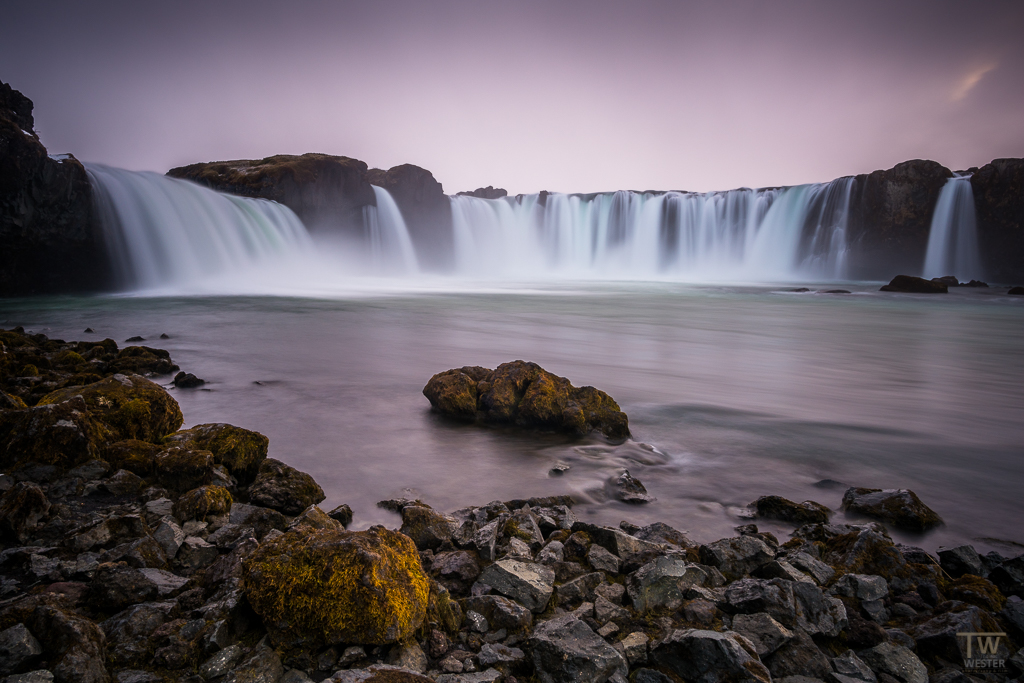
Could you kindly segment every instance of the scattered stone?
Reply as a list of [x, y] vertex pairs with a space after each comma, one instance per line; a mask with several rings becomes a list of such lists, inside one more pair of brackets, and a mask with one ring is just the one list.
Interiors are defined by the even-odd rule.
[[558, 541], [550, 541], [540, 552], [536, 558], [539, 563], [548, 565], [563, 562], [564, 558], [564, 546], [562, 542]]
[[624, 620], [629, 618], [629, 612], [625, 609], [611, 602], [602, 596], [598, 595], [594, 602], [594, 618], [600, 624], [604, 624], [610, 621], [619, 620]]
[[535, 613], [540, 613], [545, 609], [554, 589], [555, 573], [549, 568], [540, 564], [509, 559], [500, 560], [489, 566], [481, 573], [479, 581], [490, 586], [499, 593], [518, 602]]
[[428, 507], [415, 505], [410, 505], [401, 508], [402, 524], [400, 531], [411, 538], [419, 550], [436, 549], [450, 539], [458, 528], [458, 522], [452, 517], [440, 514]]
[[521, 649], [504, 645], [499, 643], [493, 644], [484, 644], [477, 656], [478, 663], [483, 667], [502, 666], [506, 666], [515, 664], [525, 659], [525, 653]]
[[341, 523], [343, 527], [347, 528], [352, 523], [353, 517], [353, 512], [350, 506], [346, 504], [341, 504], [326, 514]]
[[531, 625], [533, 620], [531, 611], [519, 604], [502, 596], [494, 595], [481, 595], [460, 600], [460, 604], [465, 611], [474, 610], [484, 615], [492, 628], [503, 629], [514, 632], [523, 630]]
[[178, 372], [173, 379], [173, 384], [179, 388], [194, 388], [204, 385], [206, 382], [192, 373]]
[[844, 654], [833, 658], [831, 664], [833, 671], [829, 679], [835, 683], [877, 683], [877, 678], [868, 665], [864, 662], [851, 650], [847, 650]]
[[937, 282], [914, 276], [901, 275], [897, 275], [889, 283], [880, 288], [880, 291], [890, 292], [913, 293], [948, 293], [948, 288], [945, 283]]
[[700, 546], [699, 551], [701, 562], [719, 569], [728, 578], [740, 578], [774, 559], [775, 553], [764, 541], [757, 537], [749, 536], [740, 536], [721, 540], [712, 543]]
[[981, 558], [972, 546], [962, 545], [952, 548], [938, 548], [938, 554], [941, 568], [950, 576], [955, 579], [967, 574], [978, 576], [983, 575]]
[[805, 501], [801, 503], [796, 503], [780, 496], [762, 496], [750, 505], [757, 511], [758, 516], [766, 518], [799, 524], [818, 523], [826, 523], [831, 513], [829, 508], [813, 501]]
[[280, 658], [276, 652], [264, 643], [260, 643], [251, 655], [238, 666], [229, 671], [221, 683], [274, 683], [280, 681], [284, 671]]
[[587, 555], [587, 559], [591, 566], [596, 570], [614, 574], [619, 572], [621, 562], [619, 558], [598, 545], [592, 545]]
[[772, 677], [753, 651], [747, 650], [751, 645], [738, 635], [705, 630], [689, 629], [674, 631], [651, 648], [649, 659], [652, 664], [671, 671], [685, 680], [706, 683], [727, 682], [752, 682], [769, 683]]
[[43, 648], [25, 625], [19, 623], [0, 632], [0, 675], [10, 674], [26, 666], [43, 653]]
[[793, 633], [766, 613], [762, 612], [753, 614], [737, 614], [732, 621], [732, 629], [744, 636], [753, 644], [758, 656], [762, 658], [773, 653], [780, 647], [794, 637]]
[[691, 586], [703, 584], [707, 578], [707, 573], [697, 566], [677, 556], [662, 556], [645, 565], [627, 577], [626, 590], [636, 610], [642, 613], [658, 608], [677, 609], [683, 602], [685, 589]]
[[323, 491], [311, 476], [274, 459], [268, 458], [260, 464], [258, 474], [249, 489], [250, 502], [253, 504], [277, 510], [287, 515], [297, 515], [310, 506], [322, 502], [326, 497]]
[[861, 488], [850, 488], [844, 493], [841, 509], [848, 512], [852, 512], [875, 518], [892, 525], [896, 528], [921, 533], [944, 523], [942, 519], [922, 502], [914, 492], [907, 489], [892, 489], [888, 490]]
[[819, 679], [825, 679], [831, 672], [829, 660], [820, 650], [809, 635], [800, 630], [796, 630], [793, 637], [765, 659], [765, 663], [770, 671], [773, 678], [778, 679], [790, 676], [808, 676]]
[[533, 664], [540, 678], [544, 683], [564, 682], [583, 683], [604, 683], [618, 670], [627, 668], [625, 661], [619, 653], [585, 623], [570, 614], [547, 621], [537, 626], [531, 639]]
[[426, 656], [422, 649], [415, 639], [411, 638], [394, 646], [390, 651], [387, 660], [388, 665], [394, 666], [419, 673], [426, 673], [428, 666], [428, 661]]
[[776, 559], [760, 567], [753, 571], [753, 575], [762, 578], [779, 578], [791, 581], [802, 581], [813, 582], [813, 580], [806, 574], [797, 569], [787, 561], [783, 559]]
[[209, 680], [224, 675], [238, 664], [241, 660], [244, 653], [240, 645], [234, 644], [216, 653], [200, 666], [200, 673], [205, 679]]
[[903, 683], [928, 683], [927, 669], [917, 656], [905, 647], [885, 642], [859, 653], [859, 657], [878, 675], [885, 674]]
[[807, 573], [820, 585], [825, 585], [831, 580], [835, 573], [835, 570], [819, 560], [803, 552], [798, 552], [790, 555], [786, 558], [788, 562], [798, 569]]
[[604, 488], [606, 495], [613, 499], [632, 504], [642, 504], [651, 502], [656, 499], [649, 495], [644, 485], [638, 480], [630, 475], [627, 469], [623, 472], [606, 480]]

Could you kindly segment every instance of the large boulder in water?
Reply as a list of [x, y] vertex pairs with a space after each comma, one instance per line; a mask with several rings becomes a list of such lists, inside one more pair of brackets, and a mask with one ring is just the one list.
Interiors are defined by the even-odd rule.
[[71, 155], [49, 156], [34, 129], [31, 100], [0, 81], [0, 245], [0, 296], [98, 289], [107, 284], [110, 273], [100, 232], [92, 219], [92, 197], [88, 177], [82, 164]]
[[1013, 282], [1024, 280], [1024, 159], [996, 159], [977, 170], [971, 177], [977, 221], [977, 232], [982, 265], [988, 278], [1000, 282]]
[[442, 184], [435, 179], [430, 171], [411, 164], [403, 164], [386, 170], [374, 169], [368, 171], [367, 178], [370, 183], [383, 188], [391, 194], [402, 213], [421, 264], [431, 270], [448, 269], [453, 265], [454, 239], [450, 200], [444, 192]]
[[362, 208], [376, 204], [374, 193], [366, 178], [367, 166], [365, 162], [342, 156], [310, 153], [301, 155], [277, 155], [257, 160], [240, 160], [199, 163], [171, 169], [168, 176], [190, 180], [219, 191], [249, 197], [269, 199], [281, 203], [293, 210], [310, 230], [339, 229], [361, 231], [363, 226]]
[[583, 434], [596, 430], [611, 438], [619, 439], [629, 437], [628, 419], [613, 399], [604, 392], [589, 386], [575, 388], [567, 379], [548, 372], [535, 363], [518, 360], [503, 364], [493, 371], [479, 367], [467, 367], [449, 370], [433, 376], [422, 391], [435, 411], [449, 416], [492, 423], [508, 423], [523, 427], [529, 427]]
[[877, 519], [889, 524], [896, 528], [916, 532], [923, 532], [944, 523], [939, 515], [921, 501], [913, 491], [905, 489], [888, 490], [853, 487], [845, 492], [842, 500], [841, 509], [848, 512], [853, 512]]
[[889, 283], [880, 288], [880, 291], [890, 292], [913, 293], [948, 293], [948, 285], [938, 280], [929, 280], [919, 277], [903, 275], [896, 275]]
[[284, 647], [301, 644], [310, 648], [341, 643], [358, 644], [382, 644], [398, 642], [412, 635], [425, 619], [431, 582], [423, 570], [415, 544], [406, 535], [377, 526], [366, 531], [312, 530], [292, 531], [261, 545], [244, 563], [243, 589], [252, 607], [262, 619], [275, 643]]

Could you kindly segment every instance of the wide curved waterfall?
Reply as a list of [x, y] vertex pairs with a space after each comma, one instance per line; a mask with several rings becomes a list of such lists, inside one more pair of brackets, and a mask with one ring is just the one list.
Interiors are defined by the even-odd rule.
[[108, 248], [122, 286], [127, 289], [149, 289], [190, 285], [199, 280], [257, 267], [270, 259], [294, 256], [308, 251], [310, 238], [303, 224], [289, 208], [272, 201], [239, 197], [214, 191], [196, 184], [151, 172], [135, 172], [89, 163], [87, 169]]
[[810, 277], [840, 279], [846, 277], [847, 223], [853, 178], [842, 178], [830, 183], [764, 190], [743, 189], [702, 194], [677, 192], [658, 193], [618, 192], [592, 195], [538, 194], [490, 200], [466, 196], [451, 197], [457, 270], [461, 274], [494, 277], [535, 277], [549, 275], [572, 277], [611, 277], [641, 279], [797, 279]]
[[975, 208], [970, 175], [953, 177], [947, 180], [941, 192], [934, 211], [930, 229], [924, 268], [924, 277], [929, 278], [953, 275], [961, 280], [982, 279], [982, 271], [977, 241]]

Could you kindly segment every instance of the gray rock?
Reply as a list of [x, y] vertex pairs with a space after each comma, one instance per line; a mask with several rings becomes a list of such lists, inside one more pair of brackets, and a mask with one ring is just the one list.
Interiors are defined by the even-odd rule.
[[[436, 683], [497, 683], [503, 678], [503, 674], [499, 671], [495, 669], [488, 669], [484, 671], [458, 674], [442, 674], [436, 679]], [[424, 679], [424, 683], [429, 683], [430, 679]]]
[[330, 517], [341, 523], [343, 527], [347, 528], [352, 523], [353, 517], [353, 512], [350, 506], [346, 504], [341, 504], [327, 513]]
[[504, 645], [499, 643], [493, 644], [484, 644], [477, 656], [477, 660], [482, 667], [492, 667], [496, 665], [509, 665], [517, 663], [525, 658], [525, 654], [521, 649]]
[[80, 478], [87, 481], [100, 479], [106, 475], [110, 469], [110, 465], [104, 461], [94, 459], [72, 469], [67, 472], [67, 477]]
[[951, 548], [939, 548], [937, 552], [942, 569], [953, 578], [958, 578], [966, 574], [971, 574], [977, 576], [983, 576], [982, 559], [971, 545], [962, 545]]
[[626, 668], [626, 663], [622, 656], [583, 622], [571, 615], [566, 615], [538, 625], [531, 640], [533, 662], [539, 679], [544, 683], [605, 683], [617, 670]]
[[647, 650], [649, 639], [644, 633], [638, 631], [630, 634], [614, 645], [620, 653], [628, 662], [630, 666], [635, 666], [647, 663]]
[[642, 668], [636, 671], [634, 679], [634, 683], [675, 683], [667, 675], [652, 669]]
[[470, 610], [465, 613], [466, 622], [470, 630], [480, 633], [486, 633], [489, 629], [489, 625], [485, 616], [474, 610]]
[[863, 601], [883, 600], [888, 594], [889, 590], [887, 581], [883, 577], [875, 575], [853, 574], [846, 574], [838, 580], [829, 591], [830, 594], [857, 598]]
[[280, 683], [313, 683], [313, 679], [308, 676], [304, 671], [297, 669], [288, 669], [283, 675], [279, 682]]
[[903, 683], [928, 683], [928, 676], [927, 669], [914, 653], [905, 647], [887, 642], [884, 642], [874, 647], [860, 652], [859, 656], [872, 670], [877, 675], [886, 674]]
[[620, 558], [623, 563], [622, 571], [632, 571], [665, 552], [662, 545], [645, 541], [630, 535], [619, 529], [595, 525], [583, 522], [577, 522], [572, 525], [572, 532], [586, 532], [594, 542]]
[[143, 568], [138, 571], [155, 585], [158, 597], [165, 597], [179, 590], [187, 584], [189, 580], [164, 570], [153, 568]]
[[493, 629], [506, 629], [511, 632], [519, 631], [530, 626], [533, 619], [532, 614], [529, 610], [507, 598], [495, 595], [484, 595], [461, 600], [460, 605], [464, 611], [472, 610], [484, 615]]
[[486, 561], [493, 561], [496, 557], [496, 549], [500, 527], [504, 522], [507, 517], [500, 517], [480, 527], [473, 535], [472, 542], [478, 553], [481, 558]]
[[829, 660], [819, 649], [809, 635], [797, 629], [792, 638], [764, 660], [774, 679], [788, 676], [801, 675], [824, 679], [831, 671]]
[[558, 604], [563, 605], [569, 605], [584, 600], [589, 599], [592, 593], [604, 580], [604, 576], [599, 572], [593, 572], [578, 577], [562, 584], [557, 587]]
[[987, 578], [998, 587], [1004, 595], [1016, 595], [1024, 598], [1024, 554], [1003, 562], [989, 571]]
[[621, 562], [619, 558], [600, 546], [595, 544], [590, 549], [587, 555], [587, 559], [590, 564], [595, 570], [615, 574], [619, 572]]
[[794, 637], [793, 633], [765, 612], [752, 614], [737, 614], [732, 623], [732, 630], [746, 637], [753, 644], [758, 656], [762, 658], [773, 653], [783, 645]]
[[701, 562], [717, 568], [728, 578], [737, 579], [742, 577], [774, 559], [775, 553], [764, 541], [759, 538], [751, 536], [741, 536], [719, 540], [713, 543], [701, 546], [699, 550]]
[[610, 498], [632, 504], [644, 504], [656, 500], [653, 496], [649, 495], [644, 485], [638, 480], [630, 475], [627, 469], [618, 475], [615, 475], [607, 479], [604, 486], [605, 492]]
[[957, 633], [970, 633], [987, 632], [991, 630], [985, 627], [987, 615], [979, 608], [972, 605], [961, 610], [945, 612], [909, 630], [909, 635], [916, 640], [918, 653], [924, 656], [937, 656], [951, 662], [956, 662], [965, 656], [963, 638], [958, 638]]
[[518, 538], [529, 546], [532, 553], [540, 550], [544, 544], [544, 537], [540, 529], [535, 516], [529, 506], [514, 511], [509, 518], [502, 524], [500, 537], [512, 539]]
[[428, 666], [428, 661], [426, 656], [419, 644], [413, 639], [408, 640], [410, 641], [393, 646], [389, 652], [387, 660], [387, 664], [420, 673], [426, 673]]
[[847, 650], [844, 654], [833, 658], [831, 664], [833, 671], [829, 676], [830, 683], [877, 683], [877, 678], [868, 665], [864, 662], [851, 650]]
[[558, 541], [551, 541], [541, 550], [536, 559], [539, 563], [549, 565], [564, 561], [564, 546], [562, 542]]
[[174, 504], [172, 500], [166, 497], [162, 497], [146, 502], [144, 506], [144, 510], [148, 518], [156, 520], [173, 515], [173, 510]]
[[38, 485], [28, 482], [19, 482], [0, 496], [0, 536], [16, 541], [20, 544], [28, 542], [33, 532], [40, 527], [50, 511], [50, 504], [44, 492]]
[[480, 574], [480, 567], [474, 555], [467, 551], [451, 551], [435, 554], [431, 562], [431, 571], [442, 578], [462, 583], [468, 583], [474, 581]]
[[802, 581], [813, 582], [813, 578], [796, 568], [784, 559], [776, 559], [754, 570], [753, 575], [765, 579], [778, 578], [793, 581]]
[[820, 585], [825, 585], [835, 575], [835, 570], [826, 564], [806, 553], [802, 552], [798, 552], [791, 555], [786, 558], [788, 562], [798, 569], [807, 573]]
[[683, 603], [685, 590], [689, 587], [703, 585], [707, 577], [707, 572], [678, 556], [670, 555], [656, 558], [631, 574], [627, 578], [626, 589], [635, 609], [639, 612], [645, 612], [660, 607], [676, 609]]
[[606, 599], [610, 602], [616, 605], [621, 605], [626, 591], [625, 586], [617, 583], [602, 583], [593, 590], [594, 595], [602, 597]]
[[101, 623], [105, 635], [109, 662], [114, 665], [122, 666], [141, 661], [151, 655], [148, 638], [154, 631], [168, 621], [168, 615], [174, 608], [174, 603], [147, 603], [130, 607]]
[[850, 488], [844, 494], [841, 506], [842, 510], [876, 518], [896, 528], [921, 533], [944, 523], [942, 519], [932, 510], [922, 502], [914, 492], [906, 489], [886, 490], [862, 488]]
[[235, 668], [227, 673], [222, 683], [279, 683], [284, 671], [280, 658], [272, 648], [261, 642], [249, 657]]
[[48, 648], [49, 669], [58, 683], [107, 683], [109, 676], [105, 666], [104, 647], [104, 634], [97, 624], [79, 615], [66, 612], [51, 606], [40, 606], [34, 610], [27, 624], [31, 631], [41, 635], [49, 633], [60, 635], [52, 650]]
[[0, 675], [7, 675], [21, 668], [43, 653], [43, 648], [25, 625], [20, 623], [0, 631]]
[[509, 559], [502, 559], [487, 567], [480, 575], [480, 582], [490, 585], [495, 591], [520, 603], [535, 613], [543, 612], [553, 592], [555, 572], [546, 566], [535, 563]]
[[651, 648], [649, 659], [656, 666], [667, 669], [691, 683], [710, 683], [727, 682], [731, 683], [752, 682], [769, 683], [771, 679], [769, 672], [759, 660], [750, 643], [736, 634], [694, 629], [674, 631]]
[[511, 538], [508, 543], [504, 552], [502, 558], [518, 559], [528, 561], [533, 561], [533, 554], [530, 548], [530, 545], [518, 538]]
[[822, 634], [832, 637], [837, 636], [847, 623], [846, 611], [841, 601], [825, 596], [818, 587], [808, 582], [795, 582], [778, 579], [767, 580], [757, 579], [744, 579], [734, 582], [727, 587], [719, 606], [724, 611], [734, 614], [750, 614], [766, 612], [781, 624], [791, 629], [797, 628], [810, 634]]
[[1007, 600], [1006, 604], [1000, 615], [1010, 624], [1012, 629], [1016, 632], [1013, 634], [1019, 638], [1024, 635], [1024, 600], [1017, 596], [1010, 596]]
[[187, 570], [195, 570], [209, 565], [219, 557], [219, 549], [198, 536], [188, 536], [184, 540], [178, 550], [176, 561], [179, 565]]
[[604, 624], [610, 621], [623, 620], [629, 618], [629, 612], [620, 606], [614, 604], [602, 596], [598, 595], [594, 602], [594, 618], [600, 624]]
[[209, 680], [224, 675], [238, 664], [244, 654], [242, 648], [236, 644], [225, 648], [213, 655], [200, 666], [200, 673], [204, 679]]
[[619, 628], [614, 622], [608, 622], [603, 626], [598, 629], [596, 633], [603, 638], [608, 638], [614, 634], [618, 632]]
[[401, 511], [402, 521], [400, 532], [410, 537], [414, 542], [419, 550], [436, 549], [443, 543], [450, 540], [459, 527], [457, 520], [453, 517], [441, 514], [429, 507], [417, 505], [405, 506]]
[[154, 673], [142, 670], [121, 670], [115, 675], [114, 680], [118, 683], [163, 683], [164, 678]]
[[889, 620], [889, 613], [882, 600], [865, 600], [861, 602], [861, 607], [871, 620], [882, 625]]
[[54, 680], [54, 676], [49, 670], [37, 670], [30, 672], [21, 674], [11, 675], [4, 679], [4, 683], [52, 683]]
[[661, 522], [656, 522], [628, 533], [639, 539], [671, 548], [684, 549], [698, 546], [687, 537], [686, 533]]

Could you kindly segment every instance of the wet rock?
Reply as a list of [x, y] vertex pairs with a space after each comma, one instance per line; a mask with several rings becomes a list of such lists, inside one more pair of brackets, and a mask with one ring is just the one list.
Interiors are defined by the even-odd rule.
[[534, 363], [515, 361], [503, 364], [493, 371], [477, 367], [466, 367], [439, 373], [430, 379], [423, 391], [436, 412], [465, 419], [480, 419], [487, 422], [505, 423], [584, 434], [592, 430], [600, 431], [610, 438], [624, 438], [629, 435], [628, 420], [611, 397], [592, 387], [573, 387], [567, 379], [549, 373]]
[[[576, 522], [572, 526], [573, 535], [581, 532], [594, 542], [614, 554], [622, 560], [622, 571], [632, 571], [636, 569], [664, 553], [663, 546], [634, 537], [619, 529], [595, 525], [583, 522]], [[570, 551], [570, 544], [566, 542], [566, 550]]]
[[114, 666], [126, 666], [147, 661], [152, 657], [154, 650], [150, 637], [158, 628], [168, 621], [169, 604], [147, 603], [130, 607], [103, 622], [101, 626], [106, 635], [109, 660]]
[[613, 603], [603, 596], [598, 595], [595, 599], [594, 604], [594, 617], [599, 624], [604, 624], [610, 621], [619, 621], [628, 619], [630, 615], [628, 611], [620, 606]]
[[542, 564], [550, 565], [564, 561], [564, 544], [559, 541], [550, 541], [539, 553], [535, 559]]
[[431, 567], [432, 573], [441, 577], [442, 581], [457, 587], [466, 587], [476, 580], [480, 573], [480, 568], [475, 555], [467, 551], [451, 551], [438, 554], [434, 556]]
[[620, 559], [602, 547], [597, 545], [593, 545], [588, 552], [587, 559], [590, 564], [595, 570], [602, 571], [613, 574], [618, 574], [620, 567]]
[[498, 643], [493, 644], [484, 644], [476, 657], [481, 667], [490, 667], [507, 668], [520, 662], [525, 659], [525, 653], [520, 649], [515, 647], [511, 647]]
[[226, 467], [230, 474], [242, 484], [251, 483], [258, 473], [261, 464], [267, 457], [269, 439], [262, 434], [224, 423], [200, 424], [189, 429], [176, 432], [166, 438], [167, 443], [175, 443], [193, 450], [209, 451], [212, 455], [215, 463]]
[[278, 683], [283, 675], [284, 671], [280, 658], [274, 650], [268, 646], [261, 643], [249, 657], [225, 676], [222, 683]]
[[604, 683], [618, 670], [627, 668], [622, 656], [584, 623], [571, 615], [547, 621], [537, 626], [531, 639], [533, 663], [539, 679], [545, 683]]
[[733, 619], [732, 629], [747, 638], [753, 645], [758, 656], [762, 658], [774, 652], [794, 637], [793, 633], [765, 612], [752, 614], [739, 614]]
[[213, 655], [200, 666], [200, 673], [204, 679], [210, 680], [224, 675], [234, 668], [241, 660], [244, 654], [243, 650], [239, 645], [235, 644], [225, 648]]
[[694, 547], [698, 545], [688, 538], [685, 533], [661, 522], [656, 522], [629, 533], [636, 538], [655, 544], [684, 549]]
[[104, 664], [105, 637], [103, 631], [93, 622], [81, 616], [50, 606], [40, 606], [35, 609], [27, 625], [33, 633], [38, 634], [46, 650], [48, 659], [51, 663], [50, 669], [56, 683], [107, 683], [109, 676]]
[[485, 595], [483, 596], [472, 597], [459, 601], [462, 608], [467, 611], [472, 610], [484, 615], [493, 629], [506, 629], [511, 632], [520, 631], [530, 626], [533, 620], [531, 611], [507, 598], [495, 595]]
[[16, 624], [0, 632], [0, 675], [8, 675], [24, 667], [40, 656], [44, 649], [24, 624]]
[[961, 652], [962, 638], [958, 638], [957, 633], [974, 633], [999, 631], [994, 620], [978, 607], [961, 605], [959, 609], [943, 613], [910, 629], [909, 633], [917, 642], [917, 653], [923, 657], [940, 657], [947, 661], [959, 661], [967, 652]]
[[519, 540], [528, 545], [531, 553], [540, 550], [544, 544], [544, 537], [540, 529], [535, 516], [528, 506], [515, 511], [500, 526], [500, 538], [507, 538], [511, 540]]
[[161, 520], [153, 532], [152, 537], [161, 547], [166, 557], [170, 560], [174, 559], [179, 549], [185, 538], [185, 534], [172, 517], [168, 516]]
[[721, 540], [701, 546], [699, 550], [701, 562], [717, 568], [728, 578], [739, 578], [747, 574], [774, 559], [776, 553], [760, 538], [749, 536], [741, 536]]
[[426, 615], [430, 583], [422, 568], [415, 546], [407, 536], [378, 526], [362, 532], [317, 530], [302, 533], [290, 532], [262, 544], [244, 563], [244, 590], [254, 610], [261, 616], [273, 639], [282, 646], [301, 640], [309, 646], [342, 642], [373, 644], [383, 644], [405, 640], [422, 623]]
[[229, 515], [229, 523], [252, 527], [255, 531], [257, 539], [262, 539], [272, 530], [284, 531], [287, 527], [287, 523], [281, 512], [263, 506], [243, 504], [234, 502]]
[[816, 645], [810, 636], [800, 630], [796, 630], [793, 637], [765, 659], [765, 663], [770, 671], [773, 678], [782, 678], [788, 676], [801, 675], [821, 679], [825, 679], [831, 672], [831, 667], [828, 659]]
[[402, 521], [401, 533], [409, 536], [420, 550], [435, 549], [451, 539], [452, 535], [458, 528], [458, 522], [452, 517], [441, 514], [428, 507], [413, 505], [404, 507], [401, 511]]
[[341, 504], [326, 514], [336, 520], [346, 528], [352, 523], [353, 517], [353, 512], [350, 506], [346, 504]]
[[28, 673], [12, 675], [4, 679], [5, 683], [53, 683], [54, 677], [50, 671], [44, 670], [37, 670]]
[[769, 672], [758, 659], [756, 653], [748, 650], [750, 644], [734, 634], [728, 634], [704, 630], [689, 629], [674, 631], [651, 648], [649, 659], [652, 664], [671, 671], [685, 680], [702, 683], [731, 682], [754, 682], [768, 683], [771, 679]]
[[946, 284], [914, 276], [900, 275], [896, 275], [889, 283], [880, 288], [880, 291], [910, 293], [948, 293], [948, 288]]
[[[34, 463], [68, 469], [89, 461], [96, 457], [105, 431], [103, 427], [87, 408], [85, 401], [78, 396], [69, 396], [67, 400], [38, 405], [22, 410], [0, 411], [0, 467], [8, 472], [19, 465]], [[40, 481], [39, 477], [33, 476], [33, 480]]]
[[287, 515], [297, 515], [310, 506], [322, 502], [326, 497], [323, 491], [311, 476], [274, 459], [269, 458], [260, 463], [258, 475], [249, 489], [250, 500], [253, 504], [278, 510]]
[[649, 639], [643, 632], [635, 632], [628, 635], [616, 644], [619, 651], [631, 666], [635, 666], [647, 663], [647, 648]]
[[798, 569], [807, 573], [820, 585], [824, 585], [828, 583], [835, 574], [835, 570], [819, 560], [803, 552], [798, 552], [787, 556], [787, 561]]
[[161, 598], [165, 598], [174, 594], [188, 584], [189, 579], [177, 575], [167, 571], [156, 568], [143, 568], [138, 571], [156, 586], [157, 595]]
[[178, 372], [173, 379], [173, 384], [179, 388], [195, 388], [204, 385], [206, 382], [192, 373]]
[[799, 524], [816, 523], [826, 523], [832, 511], [827, 507], [813, 501], [805, 501], [801, 503], [796, 503], [780, 496], [762, 496], [750, 505], [756, 509], [758, 516], [766, 518]]
[[891, 578], [905, 571], [906, 561], [886, 533], [869, 527], [855, 530], [849, 533], [833, 537], [825, 542], [825, 551], [823, 559], [833, 566], [842, 568], [848, 572], [875, 575]]
[[219, 555], [217, 547], [209, 543], [203, 538], [196, 536], [186, 536], [178, 550], [175, 562], [177, 566], [188, 572], [206, 567], [217, 559]]
[[543, 612], [554, 590], [555, 573], [549, 567], [535, 563], [506, 559], [500, 560], [489, 566], [481, 573], [479, 581], [490, 586], [497, 592], [518, 602], [535, 613]]
[[966, 574], [971, 574], [977, 576], [983, 576], [982, 563], [981, 558], [972, 546], [962, 545], [952, 548], [939, 548], [938, 553], [941, 568], [953, 578], [958, 578]]
[[878, 675], [886, 674], [903, 683], [928, 683], [927, 669], [913, 652], [902, 646], [889, 643], [882, 643], [874, 647], [860, 652], [859, 657]]
[[649, 495], [645, 487], [640, 481], [629, 474], [627, 469], [621, 473], [608, 478], [605, 483], [604, 488], [606, 495], [613, 499], [632, 504], [640, 504], [652, 502], [655, 498]]
[[1020, 286], [1015, 287], [1011, 287], [1006, 294], [1011, 295], [1024, 295], [1024, 287]]
[[180, 447], [170, 447], [156, 455], [154, 459], [154, 468], [157, 480], [161, 485], [172, 491], [179, 492], [184, 492], [212, 483], [214, 463], [212, 455], [209, 451], [193, 450]]
[[158, 595], [157, 585], [140, 570], [119, 562], [118, 564], [101, 564], [89, 586], [88, 601], [98, 609], [109, 612], [116, 612], [132, 605], [155, 599]]
[[426, 656], [419, 644], [413, 639], [397, 644], [390, 650], [387, 660], [387, 664], [420, 673], [426, 673], [428, 666], [428, 661]]
[[102, 488], [110, 494], [114, 496], [126, 496], [138, 494], [142, 490], [145, 485], [144, 480], [136, 474], [128, 470], [120, 469], [109, 478], [102, 482]]
[[703, 584], [707, 578], [707, 573], [695, 565], [677, 556], [662, 556], [645, 565], [627, 577], [626, 590], [637, 612], [644, 612], [659, 608], [677, 609], [683, 603], [685, 590], [691, 586]]
[[906, 489], [894, 489], [890, 490], [859, 488], [850, 488], [844, 494], [841, 506], [842, 510], [876, 518], [899, 529], [916, 532], [923, 532], [942, 524], [941, 518], [923, 503], [914, 492]]
[[198, 487], [183, 494], [174, 506], [174, 516], [181, 521], [195, 520], [205, 521], [209, 516], [229, 514], [233, 503], [233, 498], [228, 490], [219, 486], [210, 485]]
[[1024, 554], [1005, 561], [990, 570], [987, 578], [994, 583], [1005, 596], [1014, 595], [1024, 597]]
[[27, 542], [34, 531], [38, 529], [50, 511], [50, 503], [41, 488], [35, 484], [27, 482], [19, 482], [5, 492], [0, 500], [0, 538], [21, 543]]
[[303, 527], [309, 529], [344, 530], [344, 526], [340, 522], [329, 516], [320, 508], [316, 505], [311, 505], [298, 516], [293, 519], [289, 525], [289, 529], [298, 529]]
[[753, 575], [760, 578], [779, 578], [791, 581], [804, 581], [813, 582], [812, 578], [797, 569], [787, 561], [776, 559], [760, 567], [752, 572]]
[[846, 574], [839, 579], [829, 591], [832, 595], [841, 595], [849, 597], [854, 597], [862, 601], [874, 601], [881, 600], [887, 597], [889, 592], [888, 584], [883, 577], [859, 574]]
[[833, 658], [831, 664], [833, 672], [827, 679], [833, 683], [877, 683], [877, 678], [868, 665], [864, 662], [851, 650], [847, 650], [844, 654]]

